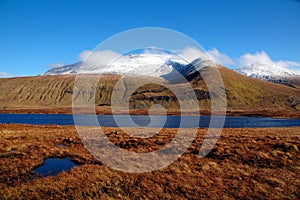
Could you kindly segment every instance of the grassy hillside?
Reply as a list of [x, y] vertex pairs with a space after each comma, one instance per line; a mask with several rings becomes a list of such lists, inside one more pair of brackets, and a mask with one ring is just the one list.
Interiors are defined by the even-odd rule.
[[[2, 111], [17, 110], [32, 110], [39, 109], [66, 110], [70, 110], [72, 105], [72, 98], [75, 75], [62, 75], [60, 76], [41, 76], [10, 78], [0, 79], [0, 90], [1, 88], [0, 99], [1, 103], [0, 108]], [[276, 111], [298, 112], [300, 109], [300, 89], [249, 78], [224, 67], [220, 66], [219, 69], [224, 82], [227, 98], [227, 110], [232, 111]], [[134, 87], [136, 83], [141, 83], [146, 80], [152, 81], [154, 77], [137, 77], [129, 76], [123, 78], [120, 87], [118, 87], [118, 95], [129, 96], [130, 106], [131, 110], [145, 110], [155, 103], [159, 103], [169, 110], [175, 110], [179, 108], [177, 98], [171, 90], [184, 91], [187, 83], [173, 83], [169, 85], [170, 90], [163, 86], [158, 84], [146, 84], [138, 88], [132, 93], [127, 93]], [[102, 75], [97, 87], [95, 101], [98, 110], [108, 110], [111, 104], [111, 96], [114, 86], [121, 76], [113, 75]], [[197, 96], [201, 110], [210, 110], [210, 94], [202, 77], [197, 74], [190, 78], [190, 82]], [[75, 98], [82, 98], [90, 95], [91, 91], [84, 90]], [[202, 72], [202, 76], [210, 76], [211, 72], [211, 68], [204, 68]], [[183, 99], [188, 105], [191, 97], [183, 92]], [[157, 78], [157, 83], [164, 82], [161, 78]], [[89, 75], [94, 78], [100, 75]]]
[[300, 91], [299, 89], [277, 84], [259, 80], [246, 77], [226, 68], [222, 68], [221, 72], [226, 89], [227, 93], [228, 107], [232, 110], [240, 110], [244, 109], [255, 110], [260, 110], [264, 109], [269, 110], [300, 110]]

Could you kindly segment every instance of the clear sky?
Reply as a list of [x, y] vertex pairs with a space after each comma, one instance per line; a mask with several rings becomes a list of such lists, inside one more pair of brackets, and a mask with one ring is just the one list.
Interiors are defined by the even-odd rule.
[[233, 60], [238, 59], [245, 54], [253, 54], [264, 51], [273, 61], [291, 61], [300, 62], [300, 1], [284, 0], [254, 0], [248, 1], [234, 0], [186, 0], [170, 1], [156, 0], [120, 1], [108, 0], [98, 1], [56, 0], [30, 1], [0, 0], [0, 75], [36, 75], [44, 72], [53, 64], [59, 63], [70, 64], [79, 60], [79, 54], [85, 50], [91, 50], [100, 42], [114, 34], [130, 29], [141, 27], [162, 27], [176, 30], [193, 38], [208, 50], [216, 48], [220, 52], [224, 53]]

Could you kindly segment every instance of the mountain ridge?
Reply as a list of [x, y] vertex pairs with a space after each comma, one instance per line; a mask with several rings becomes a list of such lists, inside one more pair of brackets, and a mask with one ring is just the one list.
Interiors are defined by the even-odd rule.
[[[145, 54], [128, 54], [117, 59], [106, 67], [98, 63], [92, 63], [82, 61], [72, 64], [53, 68], [40, 75], [55, 75], [66, 74], [89, 73], [120, 74], [118, 75], [141, 75], [158, 77], [162, 77], [168, 79], [173, 79], [176, 75], [175, 71], [177, 71], [184, 75], [186, 70], [187, 71], [193, 67], [195, 62], [203, 61], [204, 66], [209, 65], [211, 66], [215, 64], [205, 57], [189, 62], [177, 55], [169, 54]], [[296, 87], [300, 88], [300, 74], [292, 70], [285, 67], [274, 64], [268, 64], [257, 62], [250, 65], [251, 66], [237, 68], [233, 70], [245, 76], [271, 82], [286, 85], [292, 87]]]

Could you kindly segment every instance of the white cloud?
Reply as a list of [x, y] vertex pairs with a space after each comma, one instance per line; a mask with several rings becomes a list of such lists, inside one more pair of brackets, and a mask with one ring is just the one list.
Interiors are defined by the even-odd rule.
[[281, 60], [277, 62], [277, 64], [284, 67], [289, 68], [295, 71], [300, 74], [300, 62], [288, 61]]
[[221, 64], [226, 66], [229, 65], [234, 65], [234, 61], [229, 57], [225, 54], [220, 52], [218, 49], [214, 48], [206, 52], [202, 50], [193, 47], [189, 47], [184, 49], [175, 51], [179, 56], [183, 58], [189, 62], [191, 62], [198, 58], [203, 58], [212, 60], [216, 63]]
[[182, 50], [180, 50], [174, 51], [179, 54], [178, 55], [186, 60], [186, 61], [191, 62], [198, 58], [205, 57], [203, 58], [207, 58], [208, 56], [208, 54], [207, 54], [201, 50], [198, 49], [193, 47], [189, 47]]
[[169, 54], [167, 52], [161, 49], [154, 47], [149, 47], [151, 48], [147, 48], [144, 50], [143, 51], [144, 54], [154, 54], [165, 55]]
[[259, 63], [271, 65], [276, 65], [287, 68], [292, 69], [299, 72], [300, 70], [300, 63], [292, 61], [284, 60], [275, 61], [271, 59], [269, 55], [264, 51], [260, 51], [253, 54], [247, 53], [243, 55], [238, 59], [237, 64], [238, 67], [246, 67], [251, 65], [252, 64]]
[[217, 63], [225, 66], [231, 66], [235, 64], [235, 63], [230, 57], [225, 54], [220, 52], [218, 49], [214, 48], [210, 50], [209, 49], [208, 53], [212, 58], [216, 64]]
[[6, 72], [0, 72], [0, 78], [3, 78], [14, 77], [14, 75]]
[[[130, 59], [127, 57], [123, 56], [120, 54], [116, 52], [109, 50], [100, 51], [96, 51], [84, 50], [79, 56], [80, 59], [84, 61], [87, 66], [105, 67], [103, 66], [105, 66], [116, 59], [118, 59], [118, 62], [126, 62], [126, 59]], [[219, 52], [217, 49], [213, 49], [207, 52], [205, 52], [196, 48], [190, 47], [180, 50], [174, 50], [173, 52], [179, 56], [189, 62], [191, 62], [198, 58], [204, 58], [211, 59], [218, 63], [225, 65], [230, 64], [234, 63], [233, 62], [228, 56], [224, 54]], [[168, 53], [161, 50], [153, 48], [154, 49], [147, 49], [142, 53], [149, 54], [159, 54], [163, 55]]]
[[[128, 62], [129, 58], [118, 53], [110, 50], [99, 51], [95, 51], [85, 50], [79, 56], [80, 59], [83, 60], [86, 65], [86, 67], [90, 67], [93, 66], [98, 68], [99, 70], [99, 67], [104, 67], [108, 64], [117, 59], [119, 63], [120, 62]], [[194, 48], [185, 48], [187, 49], [173, 51], [175, 54], [189, 62], [191, 62], [196, 59], [200, 57], [209, 57], [209, 55], [198, 49]], [[147, 49], [142, 53], [149, 54], [154, 54], [167, 55], [167, 53], [159, 49], [154, 48], [152, 49]]]
[[241, 56], [238, 60], [238, 66], [240, 67], [244, 67], [252, 65], [250, 64], [260, 63], [267, 64], [271, 64], [271, 65], [275, 64], [268, 55], [265, 51], [260, 51], [262, 52], [257, 52], [254, 54], [247, 53]]
[[[259, 63], [271, 65], [276, 65], [284, 67], [300, 72], [300, 63], [295, 61], [281, 60], [276, 61], [272, 60], [268, 54], [264, 51], [257, 52], [253, 54], [249, 53], [244, 54], [237, 59], [233, 59], [218, 50], [218, 49], [214, 48], [205, 52], [199, 49], [191, 47], [180, 50], [174, 50], [175, 53], [187, 61], [190, 62], [198, 58], [202, 58], [211, 59], [215, 62], [228, 67], [246, 67], [252, 64]], [[87, 50], [82, 52], [79, 56], [85, 63], [87, 67], [95, 67], [99, 68], [104, 67], [118, 58], [118, 62], [127, 62], [129, 58], [122, 55], [116, 52], [110, 50], [98, 51], [93, 51]], [[154, 50], [145, 50], [144, 53], [148, 53], [165, 54], [165, 52], [156, 50], [155, 51], [155, 47]], [[60, 63], [53, 65], [54, 66], [58, 66]]]
[[49, 63], [48, 68], [52, 69], [64, 66], [66, 64], [60, 63], [53, 63], [55, 64], [50, 64]]
[[87, 51], [83, 51], [79, 56], [85, 63], [85, 64], [89, 66], [104, 67], [111, 62], [116, 59], [122, 59], [121, 54], [118, 53], [110, 50], [99, 51], [95, 51], [85, 50]]

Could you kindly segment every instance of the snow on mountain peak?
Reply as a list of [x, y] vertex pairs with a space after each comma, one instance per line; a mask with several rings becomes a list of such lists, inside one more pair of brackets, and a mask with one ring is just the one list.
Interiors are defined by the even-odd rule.
[[236, 69], [234, 70], [240, 73], [249, 77], [256, 78], [264, 80], [272, 81], [273, 82], [279, 79], [292, 77], [294, 76], [298, 76], [299, 74], [292, 70], [282, 66], [271, 64], [266, 64], [257, 62], [250, 65], [251, 66]]
[[[189, 65], [189, 62], [185, 60], [181, 57], [177, 55], [173, 54], [168, 54], [143, 53], [139, 54], [130, 54], [121, 56], [106, 66], [99, 64], [89, 64], [89, 62], [79, 62], [72, 65], [66, 65], [61, 67], [50, 69], [42, 75], [74, 74], [77, 73], [97, 73], [120, 74], [145, 75], [150, 76], [154, 76], [158, 77], [167, 74], [171, 73], [174, 69], [177, 70], [184, 67]], [[199, 59], [206, 61], [208, 59], [203, 58]]]

